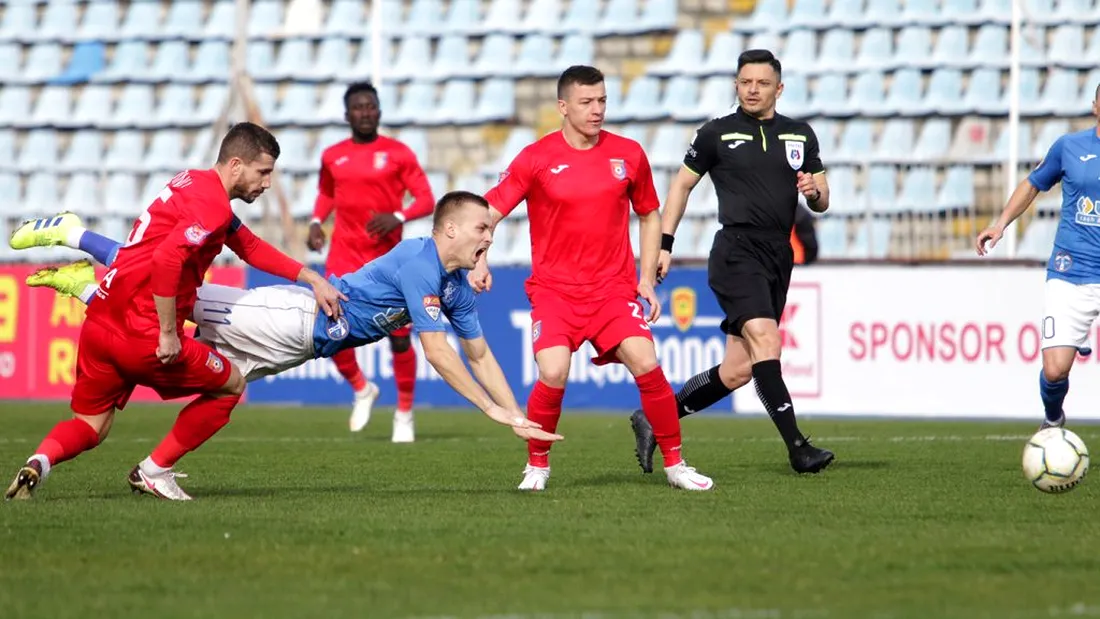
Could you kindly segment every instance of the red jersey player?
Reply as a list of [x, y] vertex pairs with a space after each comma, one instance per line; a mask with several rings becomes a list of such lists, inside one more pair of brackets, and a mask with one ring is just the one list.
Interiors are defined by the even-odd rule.
[[328, 281], [258, 238], [234, 216], [229, 202], [235, 198], [251, 203], [270, 185], [270, 176], [280, 149], [273, 135], [258, 125], [243, 123], [234, 126], [222, 141], [216, 165], [210, 170], [189, 170], [176, 175], [136, 221], [129, 236], [90, 302], [80, 336], [76, 378], [71, 401], [74, 418], [57, 424], [22, 468], [6, 493], [6, 498], [28, 498], [55, 465], [93, 448], [106, 438], [117, 409], [123, 409], [136, 385], [152, 387], [164, 400], [198, 394], [180, 413], [169, 435], [128, 475], [132, 490], [174, 500], [191, 499], [178, 485], [172, 468], [183, 455], [199, 447], [228, 422], [246, 384], [238, 369], [212, 348], [182, 333], [185, 318], [191, 315], [199, 285], [216, 256], [227, 246], [253, 266], [270, 273], [312, 285], [316, 298], [327, 314], [340, 313], [338, 299], [344, 298]]
[[[351, 130], [351, 137], [326, 149], [322, 156], [318, 196], [309, 233], [308, 246], [315, 251], [321, 251], [326, 240], [321, 225], [335, 209], [336, 217], [326, 268], [328, 275], [344, 276], [393, 249], [402, 237], [403, 222], [432, 214], [434, 201], [430, 185], [413, 152], [401, 142], [378, 134], [381, 113], [376, 88], [369, 82], [352, 83], [344, 94], [345, 116]], [[416, 375], [416, 356], [411, 344], [409, 327], [394, 332], [389, 338], [393, 359], [393, 370], [398, 396], [393, 425], [392, 442], [412, 442], [414, 438], [412, 410]], [[339, 371], [355, 391], [355, 404], [348, 423], [354, 433], [367, 425], [378, 388], [365, 380], [358, 366], [354, 350], [348, 349], [332, 358]], [[403, 199], [407, 190], [415, 200], [408, 208], [403, 208]]]
[[[526, 199], [532, 245], [532, 273], [525, 286], [532, 308], [532, 339], [539, 376], [528, 400], [528, 417], [550, 432], [556, 431], [572, 354], [587, 340], [597, 349], [597, 363], [623, 362], [634, 376], [641, 395], [641, 406], [652, 425], [663, 457], [668, 481], [674, 487], [692, 490], [710, 490], [714, 482], [687, 465], [681, 456], [681, 436], [675, 396], [658, 363], [649, 325], [661, 313], [653, 282], [661, 239], [659, 206], [647, 157], [638, 142], [601, 130], [607, 102], [603, 74], [594, 67], [572, 66], [558, 80], [558, 108], [565, 120], [561, 129], [524, 148], [486, 197], [493, 208], [494, 223]], [[549, 477], [549, 442], [532, 440], [520, 490], [543, 490]], [[641, 278], [639, 282], [629, 236], [630, 206], [641, 219]], [[490, 283], [483, 263], [471, 278], [479, 288]], [[645, 313], [638, 296], [651, 306]]]

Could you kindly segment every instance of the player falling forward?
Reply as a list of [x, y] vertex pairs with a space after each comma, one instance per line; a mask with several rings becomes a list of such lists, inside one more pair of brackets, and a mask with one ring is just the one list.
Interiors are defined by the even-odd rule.
[[979, 256], [984, 256], [1002, 237], [1005, 229], [1029, 208], [1040, 191], [1047, 191], [1061, 181], [1062, 203], [1059, 223], [1047, 268], [1044, 317], [1042, 324], [1042, 368], [1039, 378], [1040, 394], [1046, 416], [1040, 427], [1063, 427], [1065, 423], [1063, 404], [1069, 388], [1069, 374], [1078, 353], [1088, 355], [1091, 351], [1087, 346], [1091, 325], [1100, 313], [1100, 216], [1097, 212], [1100, 205], [1100, 85], [1097, 85], [1092, 110], [1098, 126], [1064, 135], [1055, 141], [1037, 167], [1015, 188], [998, 220], [976, 237], [976, 249]]
[[[251, 204], [268, 186], [280, 148], [274, 137], [260, 126], [245, 122], [232, 127], [221, 143], [216, 165], [210, 170], [188, 170], [175, 176], [136, 221], [127, 240], [95, 291], [80, 333], [75, 384], [71, 396], [72, 419], [57, 424], [17, 474], [5, 497], [27, 499], [55, 466], [97, 446], [106, 438], [117, 410], [123, 409], [137, 384], [153, 388], [164, 400], [198, 394], [180, 413], [169, 435], [127, 477], [135, 491], [175, 500], [191, 499], [177, 484], [173, 466], [187, 453], [196, 449], [226, 425], [246, 386], [241, 374], [222, 354], [183, 333], [183, 324], [195, 304], [197, 288], [216, 256], [227, 246], [249, 264], [270, 274], [310, 284], [325, 313], [338, 316], [340, 294], [329, 282], [258, 238], [233, 215], [230, 201], [237, 198]], [[31, 245], [39, 230], [64, 227], [66, 217], [55, 217], [22, 227], [12, 235], [11, 246], [17, 249]]]
[[[381, 258], [344, 277], [329, 279], [349, 299], [342, 303], [343, 314], [334, 321], [318, 311], [316, 301], [308, 289], [295, 286], [269, 286], [248, 290], [212, 284], [200, 286], [192, 318], [198, 326], [197, 339], [212, 346], [238, 368], [248, 382], [295, 367], [313, 358], [325, 357], [385, 338], [395, 330], [415, 326], [429, 362], [451, 386], [496, 422], [511, 426], [520, 438], [553, 441], [561, 438], [526, 420], [483, 336], [476, 312], [476, 301], [465, 274], [492, 242], [487, 203], [482, 197], [465, 192], [453, 192], [442, 197], [436, 210], [432, 237], [405, 240]], [[82, 262], [59, 268], [43, 269], [28, 277], [28, 285], [50, 287], [64, 294], [94, 302], [94, 274], [90, 263]], [[95, 236], [93, 258], [110, 267], [115, 249], [110, 240], [78, 227], [80, 222], [70, 215], [68, 229], [61, 233], [47, 231], [37, 234], [36, 247], [57, 244], [54, 239], [85, 238], [85, 245]], [[446, 339], [442, 316], [449, 320], [483, 389], [472, 378]], [[33, 230], [35, 221], [23, 226]]]
[[[322, 156], [318, 194], [308, 240], [308, 247], [316, 252], [324, 248], [325, 235], [321, 224], [335, 211], [335, 224], [326, 265], [327, 275], [344, 276], [393, 249], [402, 237], [402, 223], [432, 214], [433, 198], [429, 183], [413, 152], [401, 142], [378, 134], [381, 113], [377, 91], [370, 82], [351, 83], [344, 94], [345, 118], [351, 130], [351, 137], [326, 149]], [[413, 403], [417, 363], [408, 328], [401, 328], [388, 335], [393, 358], [393, 372], [398, 397], [393, 421], [392, 442], [414, 441]], [[379, 392], [378, 387], [364, 379], [353, 350], [347, 349], [332, 357], [337, 369], [353, 388], [356, 397], [348, 427], [354, 432], [362, 430], [369, 421], [373, 403]], [[406, 191], [413, 195], [415, 201], [405, 209], [402, 203]]]
[[[664, 460], [667, 479], [671, 486], [691, 490], [710, 490], [714, 482], [687, 465], [681, 455], [681, 437], [675, 395], [658, 363], [649, 323], [657, 320], [660, 310], [653, 283], [661, 239], [659, 206], [648, 160], [638, 142], [601, 130], [607, 103], [603, 74], [592, 66], [572, 66], [560, 76], [557, 87], [559, 112], [563, 115], [563, 128], [526, 147], [511, 163], [498, 184], [486, 196], [494, 225], [525, 199], [529, 216], [532, 252], [532, 274], [525, 285], [531, 305], [533, 347], [539, 375], [528, 401], [528, 415], [551, 432], [557, 427], [572, 354], [587, 340], [598, 351], [597, 365], [620, 361], [632, 372], [640, 391], [642, 408], [652, 427]], [[550, 476], [549, 442], [531, 440], [521, 490], [543, 490]], [[629, 236], [630, 205], [641, 219], [641, 278], [639, 282]], [[483, 262], [473, 276], [479, 289], [487, 288], [491, 282]], [[648, 314], [637, 300], [639, 296], [651, 305]]]

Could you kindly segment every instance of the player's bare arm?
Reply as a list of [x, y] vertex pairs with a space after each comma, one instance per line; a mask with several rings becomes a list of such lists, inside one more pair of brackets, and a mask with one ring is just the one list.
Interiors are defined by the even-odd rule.
[[315, 271], [307, 267], [303, 267], [295, 281], [311, 286], [319, 306], [326, 316], [333, 317], [339, 317], [344, 313], [340, 301], [348, 301], [347, 297], [333, 286], [328, 280]]
[[977, 235], [975, 247], [979, 256], [985, 256], [987, 252], [995, 247], [1002, 237], [1005, 229], [1028, 209], [1038, 195], [1039, 191], [1028, 179], [1024, 179], [1014, 190], [998, 220]]
[[511, 425], [516, 435], [522, 439], [549, 440], [560, 440], [562, 436], [544, 432], [536, 422], [519, 422], [523, 414], [502, 370], [483, 336], [472, 339], [460, 339], [461, 344], [476, 378], [488, 392], [493, 400], [506, 415], [499, 418], [493, 415], [489, 415], [501, 424]]
[[659, 254], [656, 271], [656, 280], [659, 284], [669, 274], [671, 259], [671, 246], [676, 231], [685, 211], [690, 194], [702, 177], [686, 166], [681, 166], [677, 174], [671, 181], [666, 199], [664, 212], [661, 218], [661, 250]]
[[160, 327], [158, 345], [156, 352], [157, 357], [163, 364], [170, 364], [176, 361], [181, 351], [181, 345], [178, 335], [176, 317], [176, 297], [165, 297], [153, 295]]
[[[468, 281], [473, 289], [479, 293], [491, 290], [492, 280], [492, 276], [487, 264], [488, 249], [480, 257], [474, 269], [471, 270], [468, 275]], [[491, 231], [495, 231], [496, 225], [506, 216], [491, 206], [489, 212]]]
[[649, 306], [647, 317], [648, 322], [653, 323], [660, 317], [661, 306], [654, 289], [661, 244], [661, 230], [662, 222], [659, 210], [654, 210], [640, 217], [641, 226], [640, 231], [640, 248], [641, 273], [637, 289], [638, 295], [647, 302]]
[[817, 213], [823, 213], [828, 209], [829, 203], [829, 189], [826, 176], [824, 172], [809, 174], [798, 172], [797, 177], [797, 185], [800, 192], [805, 198], [810, 209]]

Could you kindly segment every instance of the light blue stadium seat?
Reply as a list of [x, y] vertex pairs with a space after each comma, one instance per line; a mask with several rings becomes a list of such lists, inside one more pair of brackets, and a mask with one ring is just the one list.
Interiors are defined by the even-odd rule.
[[111, 87], [103, 85], [89, 85], [84, 87], [76, 103], [69, 125], [77, 127], [95, 127], [111, 117], [113, 110]]
[[1041, 260], [1045, 261], [1049, 259], [1059, 223], [1058, 218], [1034, 218], [1025, 229], [1017, 248], [1017, 257], [1023, 259]]
[[936, 208], [936, 193], [935, 172], [933, 168], [925, 166], [912, 167], [905, 175], [898, 200], [898, 209], [924, 213], [933, 212]]
[[185, 74], [190, 64], [188, 45], [185, 41], [171, 40], [159, 43], [153, 62], [146, 72], [135, 77], [144, 81], [152, 81], [159, 82], [170, 81], [178, 74]]
[[835, 259], [848, 257], [847, 221], [838, 217], [824, 216], [816, 222], [815, 231], [818, 241], [818, 255], [820, 259]]
[[203, 6], [202, 2], [184, 0], [170, 3], [163, 24], [160, 34], [166, 38], [181, 38], [194, 37], [196, 33], [202, 30], [202, 20]]
[[995, 23], [1006, 24], [1010, 22], [1012, 0], [980, 0], [978, 11], [982, 21]]
[[822, 38], [821, 50], [818, 60], [818, 66], [821, 70], [845, 72], [852, 70], [855, 56], [855, 45], [853, 31], [845, 29], [833, 29], [825, 32]]
[[104, 193], [107, 213], [135, 219], [148, 205], [138, 193], [138, 183], [134, 174], [127, 172], [114, 172], [108, 175], [104, 188]]
[[96, 82], [116, 83], [129, 80], [145, 74], [148, 70], [147, 49], [145, 41], [122, 41], [116, 47], [111, 61], [104, 70], [92, 76], [91, 81]]
[[[343, 96], [346, 91], [347, 85], [337, 82], [333, 82], [325, 86], [321, 96], [321, 100], [316, 113], [316, 123], [323, 125], [344, 123], [345, 110], [343, 100]], [[383, 92], [389, 92], [391, 89], [383, 89]], [[378, 103], [382, 106], [382, 100]], [[385, 112], [382, 116], [385, 120]]]
[[1021, 29], [1020, 46], [1020, 58], [1021, 66], [1041, 68], [1047, 66], [1047, 57], [1045, 35], [1046, 37], [1046, 28], [1035, 28], [1025, 27]]
[[481, 27], [485, 33], [520, 33], [521, 15], [521, 4], [511, 0], [493, 0], [485, 12]]
[[312, 162], [319, 167], [324, 150], [336, 144], [349, 138], [349, 131], [346, 127], [326, 126], [319, 132], [314, 143], [314, 147], [309, 157]]
[[840, 137], [837, 150], [831, 155], [827, 155], [830, 161], [857, 163], [864, 163], [870, 158], [873, 151], [873, 128], [870, 120], [859, 118], [850, 120], [846, 123]]
[[470, 77], [484, 77], [509, 75], [514, 61], [514, 39], [510, 34], [489, 34], [484, 40], [481, 48], [469, 71]]
[[855, 78], [852, 88], [850, 99], [851, 106], [860, 114], [866, 116], [885, 116], [890, 114], [892, 110], [886, 105], [884, 76], [881, 72], [874, 70], [868, 70], [859, 73]]
[[148, 85], [131, 83], [124, 88], [118, 101], [113, 117], [104, 121], [102, 125], [109, 128], [140, 127], [147, 121], [151, 110], [155, 109], [153, 88]]
[[863, 70], [884, 70], [892, 68], [897, 65], [898, 60], [894, 57], [893, 44], [893, 32], [887, 28], [876, 27], [863, 32], [859, 51], [855, 59], [854, 67]]
[[[236, 13], [235, 0], [218, 0], [212, 6], [202, 30], [202, 38], [228, 40], [234, 38], [236, 26]], [[253, 11], [257, 10], [253, 7]]]
[[862, 207], [864, 211], [869, 210], [874, 213], [889, 213], [898, 211], [897, 188], [897, 169], [892, 165], [873, 164], [868, 169]]
[[296, 189], [292, 194], [291, 215], [296, 218], [307, 218], [312, 216], [318, 193], [319, 173], [302, 175], [296, 179]]
[[1094, 0], [1058, 0], [1054, 11], [1051, 16], [1051, 23], [1057, 24], [1062, 23], [1075, 23], [1087, 25], [1095, 25], [1100, 24], [1100, 5], [1095, 4]]
[[797, 0], [791, 8], [788, 23], [789, 27], [794, 28], [823, 28], [833, 23], [829, 21], [829, 18], [824, 0]]
[[60, 205], [61, 210], [69, 211], [85, 217], [96, 217], [101, 211], [100, 206], [101, 198], [98, 175], [93, 172], [80, 172], [70, 175]]
[[174, 129], [162, 129], [154, 133], [147, 153], [142, 161], [142, 167], [149, 171], [165, 169], [181, 169], [184, 164], [183, 139], [181, 131]]
[[927, 112], [922, 101], [923, 97], [920, 72], [916, 69], [902, 69], [894, 72], [892, 81], [886, 101], [886, 107], [895, 113], [905, 115], [919, 115]]
[[914, 149], [914, 137], [915, 129], [913, 120], [902, 118], [890, 118], [884, 125], [878, 141], [878, 147], [874, 153], [877, 160], [884, 161], [907, 161], [912, 157]]
[[120, 19], [118, 3], [113, 1], [93, 2], [88, 4], [77, 32], [77, 40], [111, 41], [117, 38], [120, 28]]
[[400, 126], [430, 118], [434, 115], [436, 98], [436, 87], [434, 83], [422, 82], [413, 82], [405, 86], [400, 102], [395, 110], [387, 115], [389, 124]]
[[32, 173], [27, 179], [22, 200], [22, 212], [32, 217], [55, 213], [61, 196], [56, 175], [52, 172], [40, 171]]
[[[758, 32], [749, 36], [748, 41], [745, 46], [745, 49], [762, 49], [775, 50], [783, 48], [784, 40], [775, 32]], [[733, 61], [733, 68], [729, 71], [732, 75], [736, 73], [736, 62]], [[734, 54], [735, 61], [737, 54]], [[741, 50], [737, 50], [739, 55]]]
[[31, 172], [37, 170], [52, 170], [57, 166], [59, 153], [59, 141], [56, 131], [52, 129], [38, 129], [28, 132], [19, 154], [17, 165], [22, 172]]
[[593, 2], [578, 2], [572, 1], [567, 3], [561, 20], [557, 25], [561, 32], [589, 34], [595, 32], [599, 22], [599, 3]]
[[388, 76], [398, 80], [423, 79], [423, 74], [432, 63], [430, 41], [427, 37], [419, 36], [408, 36], [401, 40], [394, 64], [387, 71]]
[[8, 84], [0, 92], [0, 126], [26, 126], [31, 110], [31, 97], [30, 90], [23, 86]]
[[292, 127], [280, 130], [276, 136], [280, 144], [281, 154], [278, 163], [279, 167], [290, 173], [315, 171], [319, 162], [310, 159], [311, 146], [309, 142], [309, 133], [302, 128]]
[[811, 91], [811, 96], [809, 108], [809, 113], [814, 113], [829, 116], [839, 117], [848, 116], [854, 113], [852, 107], [849, 103], [846, 76], [839, 74], [825, 74], [819, 76], [815, 86]]
[[982, 67], [1007, 67], [1009, 55], [1008, 29], [1003, 26], [994, 24], [984, 24], [979, 28], [971, 51], [970, 62], [974, 65]]
[[518, 77], [549, 77], [557, 74], [556, 67], [553, 61], [553, 43], [548, 36], [540, 34], [528, 34], [522, 38], [516, 61], [512, 68], [512, 74]]
[[524, 13], [521, 25], [521, 30], [530, 33], [556, 34], [560, 33], [559, 24], [562, 17], [562, 7], [559, 0], [532, 0]]
[[953, 165], [946, 170], [943, 183], [936, 199], [936, 207], [940, 210], [969, 209], [975, 206], [975, 190], [974, 167], [962, 165]]
[[0, 83], [11, 83], [17, 80], [21, 76], [22, 54], [21, 46], [17, 43], [13, 42], [0, 43]]
[[[698, 108], [700, 91], [698, 79], [691, 76], [678, 75], [668, 80], [665, 85], [664, 92], [661, 99], [661, 105], [669, 116], [678, 120], [696, 119], [694, 112]], [[708, 117], [704, 111], [699, 119]]]
[[[1084, 81], [1078, 101], [1078, 107], [1082, 108], [1086, 108], [1097, 98], [1097, 88], [1100, 83], [1100, 66], [1089, 72]], [[1097, 45], [1097, 52], [1100, 53], [1100, 45]], [[1100, 34], [1100, 28], [1097, 28], [1097, 33]], [[1100, 41], [1100, 36], [1097, 36], [1098, 41]]]
[[521, 126], [517, 126], [512, 129], [494, 160], [482, 167], [482, 173], [495, 176], [504, 171], [511, 162], [521, 151], [525, 147], [537, 139], [533, 129]]
[[700, 75], [733, 75], [736, 71], [736, 62], [732, 62], [744, 47], [742, 35], [729, 32], [720, 32], [713, 37], [703, 62], [695, 65], [689, 73]]
[[58, 2], [54, 1], [47, 4], [33, 36], [39, 40], [55, 41], [59, 40], [66, 41], [72, 40], [74, 34], [77, 30], [77, 7], [75, 3], [69, 2]]
[[140, 2], [131, 2], [121, 24], [118, 35], [118, 39], [156, 39], [161, 38], [161, 7], [160, 3]]
[[444, 32], [455, 34], [473, 34], [481, 31], [481, 13], [480, 0], [452, 0], [449, 4], [448, 9], [443, 21]]
[[228, 96], [228, 87], [223, 84], [209, 84], [202, 89], [202, 93], [199, 98], [199, 102], [191, 119], [200, 125], [207, 125], [213, 122], [219, 116]]
[[571, 66], [580, 64], [585, 65], [593, 65], [595, 57], [595, 44], [592, 36], [581, 34], [570, 34], [563, 38], [554, 62], [559, 72]]
[[645, 148], [649, 143], [649, 127], [644, 123], [629, 123], [617, 128], [607, 128], [612, 132], [637, 142]]
[[286, 79], [301, 80], [309, 77], [314, 63], [312, 42], [304, 39], [291, 39], [283, 41], [277, 54], [277, 59], [268, 76], [275, 79], [288, 80]]
[[839, 128], [837, 122], [831, 119], [823, 118], [812, 120], [811, 127], [814, 132], [819, 144], [820, 151], [826, 159], [830, 159], [832, 153], [837, 149]]
[[[665, 111], [660, 104], [660, 84], [654, 77], [642, 76], [632, 80], [619, 111], [614, 113], [614, 119], [625, 120], [650, 121], [665, 117]], [[609, 118], [613, 111], [609, 109]]]
[[[1010, 133], [1006, 124], [1002, 126], [992, 150], [990, 153], [975, 157], [975, 162], [987, 164], [1002, 163], [1008, 160], [1010, 152]], [[1031, 161], [1031, 152], [1042, 149], [1045, 154], [1045, 148], [1049, 148], [1050, 144], [1034, 143], [1032, 139], [1032, 128], [1031, 123], [1021, 122], [1019, 126], [1019, 139], [1017, 152], [1018, 158], [1021, 162]]]
[[14, 163], [16, 159], [15, 154], [15, 134], [14, 130], [8, 129], [0, 129], [0, 171], [9, 171], [15, 169]]
[[443, 8], [439, 0], [413, 0], [403, 25], [402, 30], [406, 36], [412, 35], [417, 36], [435, 36], [443, 32]]
[[55, 77], [62, 72], [62, 47], [55, 43], [41, 43], [31, 47], [24, 64], [21, 74], [21, 82], [26, 83], [41, 83]]
[[33, 126], [54, 126], [66, 124], [70, 120], [72, 104], [70, 88], [66, 86], [50, 85], [40, 90], [34, 106], [30, 121]]
[[972, 60], [969, 55], [968, 46], [968, 32], [964, 26], [952, 25], [940, 29], [936, 43], [931, 55], [926, 63], [916, 59], [910, 60], [913, 64], [924, 67], [965, 68], [972, 66]]
[[97, 73], [103, 70], [105, 63], [105, 46], [99, 42], [82, 42], [76, 44], [72, 49], [67, 66], [60, 74], [49, 80], [50, 84], [76, 84], [86, 82]]
[[929, 80], [928, 90], [924, 102], [925, 107], [930, 111], [937, 114], [950, 116], [964, 114], [967, 110], [963, 100], [962, 83], [962, 73], [957, 69], [936, 69]]
[[[809, 115], [810, 108], [809, 87], [806, 75], [799, 72], [783, 76], [784, 90], [777, 102], [777, 111], [782, 114], [794, 118], [803, 118]], [[724, 76], [717, 76], [717, 78], [726, 81], [728, 85], [732, 80]], [[732, 83], [726, 88], [732, 93]], [[731, 101], [726, 101], [728, 106]]]
[[737, 19], [732, 26], [733, 32], [747, 34], [775, 29], [779, 25], [786, 24], [788, 20], [788, 6], [786, 0], [758, 0], [754, 6], [753, 13], [746, 19]]
[[675, 169], [679, 168], [683, 160], [683, 154], [691, 140], [691, 131], [685, 131], [685, 126], [677, 124], [661, 124], [655, 131], [652, 143], [647, 150], [653, 167]]
[[472, 74], [469, 53], [469, 44], [466, 36], [459, 34], [449, 34], [442, 37], [439, 42], [430, 71], [425, 71], [423, 76], [442, 81], [453, 78], [468, 77]]
[[941, 118], [930, 118], [925, 120], [916, 144], [912, 152], [913, 159], [925, 161], [931, 161], [942, 160], [947, 154], [950, 147], [951, 135], [951, 124], [949, 119]]
[[[366, 36], [360, 43], [349, 66], [337, 75], [337, 79], [348, 81], [357, 81], [365, 79], [372, 74], [372, 40]], [[390, 59], [390, 54], [388, 41], [383, 40], [382, 50], [383, 58]], [[392, 60], [384, 60], [382, 66], [387, 67], [392, 65]]]
[[0, 24], [0, 41], [34, 41], [37, 30], [37, 7], [30, 3], [6, 3], [2, 24]]
[[1001, 85], [1001, 73], [999, 69], [991, 68], [980, 68], [972, 71], [968, 87], [962, 102], [963, 108], [973, 113], [988, 115], [1005, 114], [1008, 110], [1008, 105], [1006, 97]]
[[[816, 33], [812, 30], [802, 28], [790, 31], [787, 35], [782, 55], [782, 61], [787, 68], [787, 72], [793, 72], [792, 69], [802, 72], [813, 73], [819, 58], [816, 41], [817, 37]], [[822, 53], [824, 54], [824, 47]]]
[[937, 26], [950, 22], [950, 17], [945, 14], [945, 10], [941, 8], [939, 0], [905, 0], [900, 22], [903, 24]]
[[622, 82], [620, 76], [605, 76], [605, 89], [607, 98], [606, 105], [606, 109], [609, 114], [614, 110], [621, 110], [624, 92]]
[[860, 25], [869, 26], [867, 25], [890, 26], [906, 25], [903, 13], [903, 2], [900, 0], [866, 0], [866, 6], [861, 18], [859, 19]]
[[230, 76], [230, 47], [226, 41], [216, 40], [206, 40], [201, 43], [197, 49], [194, 61], [189, 72], [185, 75], [179, 76], [174, 79], [196, 83], [201, 83], [219, 81], [227, 81]]
[[418, 162], [423, 166], [427, 166], [429, 151], [429, 144], [427, 132], [420, 128], [410, 127], [401, 131], [398, 139], [410, 149], [416, 157]]
[[837, 28], [846, 29], [865, 28], [868, 24], [865, 14], [864, 0], [833, 0], [830, 4], [827, 14], [822, 23], [818, 23], [815, 27]]
[[[1084, 28], [1078, 24], [1064, 24], [1054, 29], [1048, 56], [1047, 57], [1050, 63], [1057, 66], [1084, 69], [1090, 68], [1095, 65], [1097, 56], [1089, 56], [1085, 41]], [[1100, 43], [1100, 28], [1094, 30], [1094, 39]], [[1095, 50], [1100, 53], [1100, 47]]]
[[1091, 105], [1082, 109], [1068, 109], [1079, 100], [1079, 91], [1077, 81], [1077, 71], [1069, 69], [1052, 69], [1048, 74], [1040, 96], [1036, 98], [1025, 98], [1023, 78], [1027, 71], [1021, 71], [1021, 114], [1052, 115], [1066, 114], [1071, 115], [1084, 115], [1090, 113]]
[[702, 31], [693, 29], [683, 29], [678, 32], [673, 42], [671, 50], [667, 57], [651, 65], [648, 70], [649, 74], [660, 76], [669, 76], [693, 72], [700, 65], [705, 53], [705, 41]]
[[1053, 25], [1059, 23], [1059, 17], [1056, 13], [1054, 0], [1023, 0], [1023, 14], [1029, 23], [1047, 25]]
[[849, 257], [861, 257], [879, 259], [884, 258], [888, 255], [892, 221], [872, 219], [860, 223], [858, 227], [852, 244], [849, 249]]
[[140, 169], [145, 152], [145, 144], [143, 135], [140, 131], [132, 130], [123, 130], [111, 133], [112, 139], [103, 160], [103, 167], [109, 170], [124, 170], [135, 171]]
[[670, 31], [676, 29], [677, 13], [677, 0], [647, 0], [640, 16], [639, 24], [642, 31]]
[[[474, 109], [471, 121], [475, 123], [497, 122], [510, 120], [514, 119], [516, 113], [515, 106], [514, 80], [494, 78], [485, 81], [481, 89], [476, 108]], [[442, 104], [447, 104], [445, 99]]]
[[896, 51], [896, 56], [899, 66], [908, 67], [923, 67], [932, 54], [932, 40], [931, 31], [928, 27], [920, 26], [910, 26], [902, 29], [898, 35]]
[[144, 127], [189, 126], [201, 124], [192, 119], [195, 107], [193, 87], [189, 84], [183, 83], [174, 83], [168, 85], [162, 90], [157, 107], [140, 126]]
[[272, 73], [275, 62], [275, 55], [274, 46], [271, 41], [261, 40], [253, 40], [248, 43], [246, 49], [246, 68], [252, 78], [258, 81], [265, 81], [271, 78]]
[[851, 166], [830, 166], [827, 171], [827, 176], [830, 193], [830, 202], [829, 213], [838, 214], [851, 214], [860, 212], [861, 207], [856, 187], [856, 169]]
[[[439, 95], [438, 102], [431, 114], [424, 117], [418, 124], [448, 125], [452, 124], [459, 125], [477, 122], [475, 106], [477, 101], [476, 86], [472, 80], [456, 79], [445, 83]], [[471, 115], [471, 110], [475, 111]]]
[[315, 85], [306, 83], [294, 83], [287, 87], [281, 100], [273, 111], [266, 116], [269, 124], [277, 126], [284, 125], [303, 125], [318, 124], [317, 114], [318, 94]]
[[367, 20], [368, 5], [360, 0], [334, 0], [330, 8], [325, 21], [325, 31], [330, 36], [362, 36], [370, 29]]
[[637, 0], [608, 0], [601, 18], [597, 27], [597, 33], [605, 35], [623, 35], [640, 32], [639, 11]]
[[1057, 139], [1070, 132], [1070, 123], [1066, 118], [1049, 120], [1044, 123], [1038, 133], [1030, 150], [1031, 160], [1037, 161], [1042, 159], [1046, 155], [1049, 148]]
[[[103, 134], [96, 130], [81, 130], [75, 132], [64, 154], [61, 158], [58, 169], [69, 172], [92, 171], [99, 169], [104, 153]], [[0, 156], [4, 156], [3, 148], [0, 148]], [[2, 143], [2, 133], [0, 133], [0, 143]]]

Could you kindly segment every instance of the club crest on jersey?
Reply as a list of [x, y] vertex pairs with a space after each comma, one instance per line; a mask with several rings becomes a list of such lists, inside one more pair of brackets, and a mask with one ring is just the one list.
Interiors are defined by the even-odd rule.
[[627, 173], [624, 159], [610, 159], [610, 165], [612, 174], [616, 180], [622, 180], [626, 179]]
[[693, 323], [697, 313], [697, 298], [695, 290], [689, 287], [677, 287], [672, 292], [670, 296], [672, 317], [675, 325], [680, 331], [684, 332], [688, 330]]
[[794, 170], [800, 170], [803, 164], [804, 156], [804, 143], [799, 141], [785, 141], [785, 147], [786, 157], [790, 167]]
[[195, 245], [201, 244], [210, 233], [198, 224], [193, 224], [185, 230], [184, 235], [188, 242]]
[[330, 318], [330, 323], [326, 329], [326, 333], [330, 340], [335, 341], [339, 341], [345, 339], [348, 335], [350, 330], [348, 322], [344, 316], [340, 316], [333, 322]]
[[1055, 255], [1052, 260], [1053, 265], [1055, 270], [1059, 272], [1066, 272], [1072, 267], [1072, 258], [1068, 253], [1059, 251]]
[[434, 295], [425, 295], [423, 298], [423, 303], [426, 313], [434, 320], [438, 322], [441, 310], [441, 302], [439, 297]]
[[388, 158], [388, 153], [384, 152], [375, 152], [374, 155], [374, 167], [377, 171], [385, 168]]
[[452, 281], [448, 281], [444, 288], [442, 296], [442, 302], [446, 304], [450, 304], [453, 300], [455, 294], [457, 290], [457, 286]]
[[541, 334], [541, 320], [535, 321], [532, 325], [532, 342], [537, 342]]
[[213, 352], [208, 353], [208, 358], [205, 365], [213, 372], [217, 374], [223, 372], [224, 366], [222, 360]]
[[1086, 196], [1082, 196], [1078, 200], [1076, 205], [1077, 209], [1075, 216], [1076, 223], [1087, 226], [1100, 226], [1100, 214], [1097, 213], [1096, 203]]

